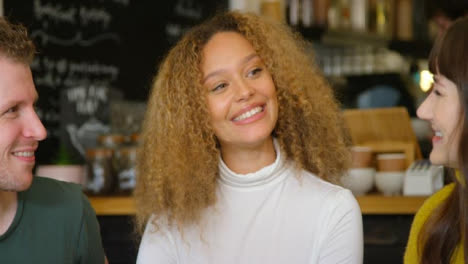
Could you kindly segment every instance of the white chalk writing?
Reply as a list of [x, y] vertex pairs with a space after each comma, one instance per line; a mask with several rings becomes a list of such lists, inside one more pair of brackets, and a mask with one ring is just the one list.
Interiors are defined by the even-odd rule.
[[74, 24], [76, 23], [76, 12], [77, 12], [76, 8], [71, 7], [69, 8], [62, 7], [62, 5], [58, 4], [55, 5], [50, 3], [44, 4], [39, 0], [34, 0], [34, 13], [35, 17], [39, 20], [43, 19], [47, 17], [57, 22], [66, 22]]
[[83, 62], [70, 60], [63, 58], [56, 59], [45, 56], [43, 57], [37, 57], [32, 64], [31, 67], [35, 72], [34, 78], [36, 85], [40, 85], [47, 86], [53, 89], [57, 89], [64, 86], [68, 87], [96, 82], [105, 84], [109, 84], [117, 80], [119, 73], [119, 69], [116, 65], [106, 64], [95, 62]]
[[82, 32], [76, 32], [74, 37], [68, 39], [57, 37], [53, 35], [49, 35], [49, 34], [41, 30], [36, 30], [32, 32], [31, 37], [36, 40], [40, 38], [41, 44], [45, 45], [49, 42], [57, 45], [66, 46], [78, 45], [86, 47], [92, 46], [96, 43], [103, 41], [108, 40], [118, 43], [120, 43], [120, 38], [117, 34], [111, 33], [100, 34], [88, 39], [83, 39], [81, 33]]
[[81, 20], [82, 25], [86, 26], [91, 23], [101, 23], [104, 29], [108, 28], [109, 24], [110, 23], [112, 18], [111, 14], [104, 10], [103, 9], [93, 8], [80, 7], [80, 12], [79, 12]]
[[100, 2], [111, 2], [117, 4], [123, 5], [124, 6], [128, 6], [130, 2], [130, 0], [100, 0]]
[[67, 89], [66, 92], [66, 96], [68, 101], [75, 104], [75, 109], [78, 114], [89, 115], [95, 114], [102, 102], [103, 103], [107, 103], [108, 99], [108, 88], [104, 86], [90, 85], [88, 86], [79, 86]]
[[201, 6], [196, 6], [195, 1], [189, 0], [180, 0], [176, 3], [174, 11], [177, 15], [188, 18], [198, 20], [202, 17], [202, 13]]
[[[33, 10], [36, 20], [41, 21], [42, 26], [38, 29], [32, 31], [31, 36], [35, 40], [40, 41], [43, 46], [52, 43], [57, 45], [66, 46], [78, 45], [86, 47], [91, 46], [102, 41], [111, 41], [119, 43], [121, 38], [115, 33], [109, 31], [110, 25], [112, 21], [112, 14], [108, 12], [105, 8], [78, 6], [72, 6], [66, 7], [61, 4], [46, 3], [42, 0], [34, 0], [34, 8]], [[97, 28], [102, 29], [100, 33], [90, 36], [83, 37], [83, 32], [88, 28], [92, 28], [93, 32]], [[62, 30], [64, 24], [70, 24], [74, 26], [73, 31]], [[129, 5], [124, 1], [118, 1], [117, 3], [123, 5]]]
[[166, 32], [169, 36], [174, 37], [179, 37], [182, 33], [182, 28], [179, 24], [175, 24], [169, 23], [166, 26]]

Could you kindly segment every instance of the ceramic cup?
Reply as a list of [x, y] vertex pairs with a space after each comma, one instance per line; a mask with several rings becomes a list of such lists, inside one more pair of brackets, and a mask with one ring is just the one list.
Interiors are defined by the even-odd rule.
[[398, 172], [405, 171], [406, 169], [406, 155], [403, 153], [387, 153], [385, 154], [378, 154], [377, 157], [377, 167], [378, 171], [385, 172]]
[[372, 150], [370, 147], [360, 146], [353, 146], [351, 149], [352, 158], [352, 162], [351, 167], [354, 168], [368, 168], [372, 167], [372, 161], [373, 155]]

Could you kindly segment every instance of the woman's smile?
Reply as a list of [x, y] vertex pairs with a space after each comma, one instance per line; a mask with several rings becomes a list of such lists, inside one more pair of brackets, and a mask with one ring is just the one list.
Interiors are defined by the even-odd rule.
[[[233, 120], [236, 124], [240, 124], [249, 123], [256, 120], [260, 118], [264, 115], [264, 107], [262, 106], [257, 106], [252, 108], [249, 110], [243, 111], [243, 113], [239, 115], [236, 116]], [[245, 122], [240, 122], [243, 121]]]

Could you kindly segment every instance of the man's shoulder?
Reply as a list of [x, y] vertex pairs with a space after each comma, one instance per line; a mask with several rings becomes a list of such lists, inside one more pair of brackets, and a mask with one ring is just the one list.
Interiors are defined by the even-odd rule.
[[44, 177], [35, 176], [29, 192], [35, 195], [39, 195], [43, 197], [55, 197], [59, 196], [61, 198], [74, 198], [82, 196], [82, 190], [80, 185], [72, 183], [66, 182]]
[[[54, 180], [45, 178], [35, 177], [30, 188], [18, 195], [19, 202], [16, 224], [0, 244], [1, 263], [23, 263], [36, 263], [39, 259], [41, 263], [77, 263], [103, 263], [104, 258], [98, 224], [91, 206], [83, 194], [79, 185]], [[20, 252], [29, 252], [24, 255]]]
[[80, 185], [56, 180], [48, 178], [35, 176], [31, 186], [24, 194], [24, 198], [26, 203], [41, 210], [62, 211], [81, 213], [82, 212], [84, 197]]

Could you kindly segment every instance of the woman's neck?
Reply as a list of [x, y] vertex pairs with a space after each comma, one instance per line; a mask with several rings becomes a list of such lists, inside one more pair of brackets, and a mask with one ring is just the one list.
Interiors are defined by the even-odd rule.
[[273, 142], [273, 138], [270, 137], [269, 139], [260, 144], [256, 146], [237, 146], [229, 145], [221, 147], [221, 152], [222, 158], [227, 167], [234, 172], [240, 174], [245, 174], [254, 172], [259, 170], [264, 167], [269, 165], [275, 162], [276, 158], [276, 154]]

